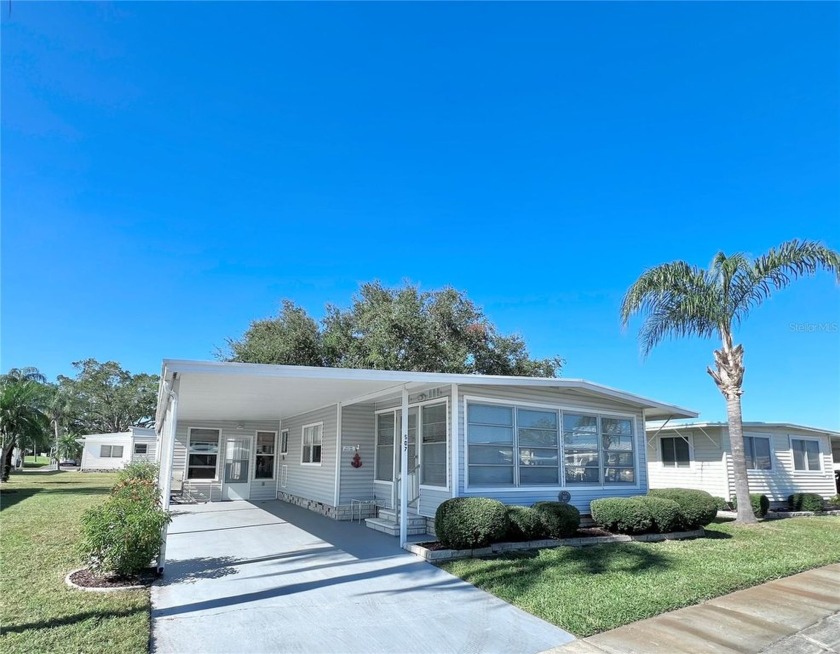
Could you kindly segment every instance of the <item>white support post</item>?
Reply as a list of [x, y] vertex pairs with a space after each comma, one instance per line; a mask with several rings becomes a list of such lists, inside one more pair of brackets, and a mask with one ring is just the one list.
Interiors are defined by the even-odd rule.
[[458, 384], [451, 384], [450, 413], [449, 446], [451, 449], [451, 455], [450, 459], [451, 467], [450, 475], [451, 491], [451, 497], [458, 497], [460, 476], [459, 457], [461, 443], [458, 432], [459, 424], [458, 416], [459, 412], [458, 391]]
[[[161, 505], [164, 510], [169, 511], [174, 457], [174, 449], [176, 437], [178, 401], [177, 389], [179, 385], [176, 378], [166, 395], [166, 400], [169, 405], [165, 415], [169, 418], [165, 420], [164, 429], [161, 433], [161, 448], [159, 474], [161, 490]], [[164, 525], [162, 532], [162, 539], [160, 551], [158, 557], [158, 573], [162, 574], [165, 568], [166, 544], [168, 532], [168, 525]]]
[[402, 393], [401, 416], [401, 441], [400, 445], [401, 449], [400, 482], [400, 508], [399, 512], [400, 522], [400, 547], [404, 546], [407, 541], [408, 513], [408, 424], [409, 398], [407, 388], [403, 386]]

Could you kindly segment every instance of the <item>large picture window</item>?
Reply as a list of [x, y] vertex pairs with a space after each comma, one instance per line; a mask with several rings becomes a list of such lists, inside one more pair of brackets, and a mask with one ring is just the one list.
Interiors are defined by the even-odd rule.
[[323, 426], [321, 422], [317, 424], [309, 425], [303, 427], [302, 444], [302, 464], [320, 465], [322, 457], [322, 436]]
[[217, 469], [220, 435], [220, 431], [216, 429], [205, 429], [195, 428], [190, 430], [188, 452], [188, 479], [215, 479], [217, 475]]
[[770, 439], [765, 437], [744, 436], [744, 445], [746, 464], [746, 468], [754, 470], [771, 470], [772, 466], [771, 460]]
[[467, 402], [467, 453], [468, 485], [472, 487], [525, 487], [593, 484], [606, 485], [636, 483], [635, 437], [632, 419], [537, 408]]
[[690, 450], [688, 441], [681, 437], [663, 437], [660, 439], [661, 445], [661, 458], [663, 465], [673, 467], [690, 467]]
[[791, 447], [793, 452], [794, 468], [795, 471], [821, 471], [821, 459], [819, 442], [815, 440], [791, 438]]

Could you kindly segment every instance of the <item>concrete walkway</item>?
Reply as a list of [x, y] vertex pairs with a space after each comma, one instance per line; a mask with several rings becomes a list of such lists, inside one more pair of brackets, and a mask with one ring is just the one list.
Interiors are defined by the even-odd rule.
[[776, 654], [821, 654], [840, 650], [840, 563], [774, 581], [717, 598], [704, 603], [667, 613], [561, 646], [550, 650], [551, 654], [628, 654], [632, 653], [669, 654], [691, 653], [750, 654], [762, 652]]
[[168, 537], [166, 570], [162, 582], [152, 587], [152, 651], [162, 653], [262, 652], [361, 653], [537, 653], [573, 640], [573, 636], [480, 590], [398, 548], [397, 540], [357, 524], [335, 521], [279, 501], [259, 503], [231, 502], [173, 507], [175, 515]]

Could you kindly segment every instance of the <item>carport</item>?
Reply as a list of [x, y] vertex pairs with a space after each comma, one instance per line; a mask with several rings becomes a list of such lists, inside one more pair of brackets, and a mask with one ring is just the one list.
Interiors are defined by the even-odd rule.
[[524, 654], [540, 652], [575, 639], [570, 634], [478, 589], [400, 549], [397, 541], [354, 523], [336, 521], [279, 501], [256, 503], [241, 501], [177, 507], [169, 533], [165, 578], [152, 589], [152, 651], [157, 652], [259, 652], [355, 653], [516, 652]]

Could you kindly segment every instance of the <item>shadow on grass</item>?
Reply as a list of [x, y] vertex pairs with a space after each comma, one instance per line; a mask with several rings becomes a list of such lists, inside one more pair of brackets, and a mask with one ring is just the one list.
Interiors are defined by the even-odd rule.
[[100, 621], [104, 619], [127, 617], [147, 612], [146, 607], [137, 607], [139, 608], [111, 611], [90, 611], [58, 618], [35, 622], [25, 623], [18, 625], [13, 625], [4, 624], [1, 634], [14, 633], [22, 633], [31, 630], [51, 629], [56, 627], [71, 626], [89, 620], [93, 620]]
[[[12, 480], [0, 486], [0, 512], [8, 509], [25, 500], [34, 496], [55, 495], [101, 495], [110, 493], [110, 489], [106, 487], [80, 485], [77, 478], [65, 480], [45, 479], [43, 484], [35, 487], [31, 486], [19, 487], [13, 481], [22, 481], [21, 477], [27, 476], [26, 473], [16, 473]], [[59, 474], [57, 471], [34, 473], [28, 476], [32, 478], [42, 478]], [[64, 484], [73, 484], [66, 488]]]

